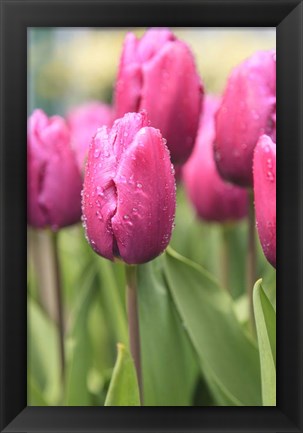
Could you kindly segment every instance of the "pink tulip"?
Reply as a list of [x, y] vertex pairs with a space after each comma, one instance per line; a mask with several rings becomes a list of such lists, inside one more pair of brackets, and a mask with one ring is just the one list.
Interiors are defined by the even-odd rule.
[[111, 126], [113, 119], [113, 115], [111, 107], [96, 101], [94, 101], [73, 108], [68, 114], [67, 121], [70, 128], [72, 145], [75, 150], [77, 158], [77, 161], [81, 171], [83, 172], [90, 142], [93, 136], [98, 128], [104, 125]]
[[147, 126], [146, 113], [128, 113], [122, 118], [115, 121], [111, 129], [104, 127], [100, 128], [92, 141], [89, 151], [85, 174], [82, 205], [83, 209], [83, 222], [88, 240], [93, 249], [100, 255], [111, 260], [117, 256], [129, 264], [137, 264], [149, 261], [159, 255], [168, 245], [171, 235], [173, 224], [175, 208], [175, 182], [170, 160], [169, 152], [159, 130]]
[[173, 164], [183, 164], [189, 156], [193, 148], [198, 126], [203, 89], [195, 64], [193, 56], [188, 46], [177, 38], [168, 29], [151, 29], [145, 33], [141, 39], [137, 39], [134, 34], [129, 33], [125, 38], [115, 90], [115, 108], [117, 117], [123, 116], [126, 112], [146, 110], [152, 126], [160, 129], [162, 134], [167, 140], [167, 145], [170, 151]]
[[27, 216], [29, 225], [39, 228], [50, 226], [53, 230], [76, 223], [80, 220], [81, 214], [81, 197], [80, 195], [82, 186], [81, 175], [77, 165], [74, 153], [70, 145], [70, 135], [64, 119], [59, 116], [55, 116], [48, 118], [42, 110], [35, 110], [28, 120], [27, 143], [27, 165], [28, 171], [27, 188], [28, 192], [27, 197]]
[[183, 179], [187, 193], [199, 217], [205, 220], [221, 222], [229, 220], [236, 220], [246, 216], [248, 209], [248, 200], [247, 191], [240, 187], [235, 186], [223, 180], [220, 176], [217, 170], [214, 158], [213, 145], [215, 134], [214, 116], [221, 99], [211, 96], [206, 96], [204, 103], [204, 109], [194, 149], [192, 154], [183, 168]]
[[233, 70], [228, 80], [221, 105], [216, 115], [216, 129], [215, 152], [216, 162], [221, 175], [225, 179], [242, 186], [252, 186], [253, 182], [252, 173], [252, 164], [254, 149], [260, 135], [267, 134], [275, 141], [276, 129], [276, 56], [275, 51], [261, 51], [256, 53]]
[[256, 222], [259, 236], [263, 251], [268, 261], [276, 268], [276, 145], [269, 136], [264, 135], [260, 137], [255, 149], [253, 165], [254, 189], [254, 194], [256, 218]]

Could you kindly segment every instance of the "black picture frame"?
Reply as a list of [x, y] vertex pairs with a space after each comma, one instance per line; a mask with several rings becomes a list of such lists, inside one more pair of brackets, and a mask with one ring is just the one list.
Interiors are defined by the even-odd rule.
[[[61, 1], [39, 0], [1, 0], [1, 184], [1, 228], [1, 279], [0, 302], [1, 316], [0, 379], [1, 383], [0, 426], [2, 432], [189, 432], [302, 432], [302, 342], [303, 292], [302, 279], [302, 185], [302, 123], [303, 119], [302, 102], [302, 53], [303, 7], [302, 0], [205, 0], [171, 1], [99, 0], [65, 0]], [[103, 408], [93, 407], [27, 407], [26, 282], [26, 153], [27, 89], [26, 65], [27, 57], [27, 28], [40, 26], [103, 27], [168, 26], [248, 27], [273, 26], [277, 31], [277, 144], [278, 148], [277, 207], [278, 266], [277, 279], [278, 324], [277, 335], [277, 407], [245, 407], [241, 408], [223, 407], [188, 408], [182, 407]]]

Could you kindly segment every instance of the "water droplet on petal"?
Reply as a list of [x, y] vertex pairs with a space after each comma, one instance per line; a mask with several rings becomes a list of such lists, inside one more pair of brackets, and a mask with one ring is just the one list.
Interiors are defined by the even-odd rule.
[[272, 172], [270, 171], [268, 171], [267, 174], [267, 179], [271, 182], [275, 181], [274, 180], [274, 176]]
[[218, 163], [221, 159], [221, 155], [219, 151], [217, 150], [216, 150], [214, 155], [215, 157], [215, 159]]
[[136, 185], [137, 187], [137, 188], [141, 189], [142, 188], [142, 184], [139, 182], [138, 181]]

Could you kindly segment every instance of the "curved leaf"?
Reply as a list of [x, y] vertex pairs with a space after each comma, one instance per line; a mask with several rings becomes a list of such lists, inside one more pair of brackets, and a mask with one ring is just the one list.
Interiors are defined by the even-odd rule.
[[130, 355], [123, 344], [118, 344], [118, 355], [105, 402], [105, 406], [140, 406], [139, 391], [135, 369], [133, 361]]
[[262, 390], [262, 398], [264, 406], [276, 406], [276, 315], [272, 305], [266, 295], [262, 285], [262, 280], [258, 280], [254, 287], [254, 293], [253, 297], [255, 317], [258, 339], [260, 355]]
[[215, 280], [199, 266], [182, 257], [171, 249], [167, 249], [165, 270], [170, 290], [177, 308], [200, 359], [202, 369], [205, 367], [217, 385], [224, 390], [227, 396], [237, 404], [254, 406], [261, 405], [261, 392], [260, 369], [257, 348], [244, 332], [235, 315], [231, 298], [226, 291], [220, 288]]
[[147, 264], [138, 266], [138, 287], [140, 318], [140, 328], [143, 374], [144, 390], [144, 405], [153, 406], [192, 406], [194, 387], [197, 380], [199, 368], [194, 351], [174, 306], [172, 299], [163, 275], [163, 258], [160, 257]]

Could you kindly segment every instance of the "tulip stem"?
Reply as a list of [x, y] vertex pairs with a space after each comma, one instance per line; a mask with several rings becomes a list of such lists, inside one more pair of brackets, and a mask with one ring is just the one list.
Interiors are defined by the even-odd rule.
[[58, 232], [53, 232], [55, 233], [51, 233], [52, 249], [53, 256], [54, 262], [54, 268], [55, 290], [56, 300], [57, 314], [58, 324], [59, 346], [59, 350], [61, 370], [61, 378], [64, 386], [65, 380], [65, 357], [64, 334], [64, 319], [63, 306], [62, 295], [61, 276], [59, 259], [58, 248]]
[[130, 351], [133, 358], [136, 370], [139, 390], [140, 400], [142, 406], [143, 404], [143, 385], [142, 381], [141, 360], [140, 340], [139, 323], [138, 307], [137, 298], [137, 267], [134, 265], [126, 265], [127, 300], [128, 319], [129, 327], [129, 333]]
[[253, 289], [256, 279], [256, 250], [255, 227], [254, 197], [252, 189], [249, 193], [249, 201], [248, 224], [248, 245], [247, 268], [247, 292], [249, 303], [249, 313], [251, 329], [253, 332], [255, 328], [254, 312], [253, 305]]

